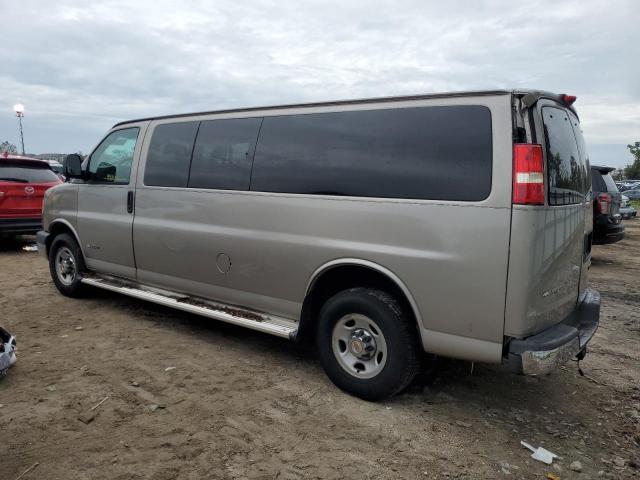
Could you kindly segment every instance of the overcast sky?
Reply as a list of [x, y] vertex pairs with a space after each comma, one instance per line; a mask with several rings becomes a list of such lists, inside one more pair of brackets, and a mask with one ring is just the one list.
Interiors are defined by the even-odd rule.
[[524, 1], [348, 1], [174, 1], [151, 0], [89, 2], [81, 0], [31, 1], [0, 0], [3, 21], [0, 48], [0, 141], [6, 139], [19, 146], [18, 122], [11, 108], [18, 102], [25, 104], [24, 133], [27, 153], [90, 151], [114, 122], [137, 117], [222, 108], [433, 92], [503, 88], [534, 88], [574, 94], [593, 163], [621, 166], [631, 160], [625, 144], [640, 140], [640, 1]]

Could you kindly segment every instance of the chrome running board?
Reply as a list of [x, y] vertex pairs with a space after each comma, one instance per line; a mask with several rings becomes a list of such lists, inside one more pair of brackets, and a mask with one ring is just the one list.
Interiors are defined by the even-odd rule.
[[294, 339], [297, 332], [298, 322], [268, 314], [244, 309], [240, 307], [213, 302], [205, 299], [188, 296], [158, 289], [115, 277], [92, 274], [89, 276], [83, 277], [81, 281], [84, 284], [112, 291], [136, 298], [214, 319], [241, 326], [285, 338]]

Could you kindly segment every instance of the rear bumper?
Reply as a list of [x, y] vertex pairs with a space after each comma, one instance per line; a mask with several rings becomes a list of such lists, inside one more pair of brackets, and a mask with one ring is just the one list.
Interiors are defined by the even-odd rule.
[[24, 234], [35, 233], [42, 229], [42, 220], [40, 216], [35, 218], [13, 218], [5, 219], [7, 218], [0, 219], [0, 233]]
[[625, 227], [622, 223], [614, 224], [609, 223], [605, 225], [594, 225], [593, 240], [593, 244], [608, 244], [617, 242], [623, 239], [625, 231]]
[[514, 372], [527, 375], [542, 375], [550, 373], [571, 359], [579, 355], [584, 355], [588, 343], [595, 333], [599, 325], [600, 295], [596, 290], [587, 289], [580, 304], [564, 321], [549, 328], [535, 335], [521, 339], [514, 339], [509, 342], [506, 366]]
[[47, 244], [48, 238], [50, 234], [48, 232], [41, 230], [39, 230], [36, 235], [36, 241], [38, 246], [38, 250], [46, 259], [47, 255]]

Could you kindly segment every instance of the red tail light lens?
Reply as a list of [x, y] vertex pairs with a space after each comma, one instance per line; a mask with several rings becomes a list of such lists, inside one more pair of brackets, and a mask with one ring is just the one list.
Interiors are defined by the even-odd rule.
[[513, 156], [513, 189], [512, 200], [513, 204], [532, 205], [544, 205], [544, 166], [542, 150], [542, 146], [537, 144], [515, 144]]
[[563, 94], [560, 96], [563, 102], [566, 106], [570, 106], [576, 101], [577, 97], [572, 95]]
[[597, 204], [599, 212], [599, 213], [604, 214], [608, 214], [610, 210], [611, 200], [611, 195], [607, 193], [600, 193], [597, 197]]

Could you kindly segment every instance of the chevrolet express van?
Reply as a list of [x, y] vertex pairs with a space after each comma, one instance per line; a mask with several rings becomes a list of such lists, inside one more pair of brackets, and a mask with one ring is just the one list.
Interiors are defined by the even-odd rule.
[[89, 287], [97, 287], [294, 340], [314, 339], [325, 371], [337, 386], [361, 398], [376, 400], [401, 392], [418, 371], [422, 352], [479, 362], [501, 363], [515, 372], [533, 375], [546, 374], [573, 357], [581, 358], [598, 325], [600, 297], [586, 286], [591, 257], [592, 207], [589, 162], [572, 96], [533, 91], [485, 91], [240, 109], [139, 119], [115, 124], [83, 163], [77, 154], [66, 158], [65, 174], [70, 181], [45, 193], [44, 230], [38, 233], [39, 248], [48, 258], [53, 281], [63, 295], [78, 296]]

